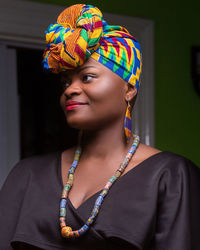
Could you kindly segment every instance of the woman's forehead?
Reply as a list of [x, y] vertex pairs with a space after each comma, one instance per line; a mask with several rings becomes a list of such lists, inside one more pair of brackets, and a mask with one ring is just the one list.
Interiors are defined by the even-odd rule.
[[61, 73], [61, 76], [67, 76], [77, 74], [84, 70], [89, 69], [97, 70], [98, 72], [98, 70], [102, 72], [103, 71], [107, 71], [108, 74], [112, 74], [112, 71], [111, 71], [106, 67], [98, 62], [91, 58], [89, 58], [84, 64], [72, 70], [66, 70]]
[[100, 63], [96, 61], [92, 58], [90, 58], [92, 57], [88, 58], [88, 60], [81, 66], [77, 68], [79, 70], [85, 67], [90, 67], [91, 66], [98, 69], [107, 68], [105, 66]]

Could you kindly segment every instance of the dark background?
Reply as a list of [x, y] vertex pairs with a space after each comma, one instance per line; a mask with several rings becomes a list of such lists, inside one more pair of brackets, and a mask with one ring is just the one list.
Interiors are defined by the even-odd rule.
[[59, 99], [62, 92], [62, 88], [59, 75], [44, 71], [42, 64], [42, 55], [43, 51], [30, 49], [22, 49], [18, 48], [17, 53], [18, 88], [20, 100], [20, 149], [21, 153], [20, 157], [23, 158], [37, 154], [41, 154], [61, 150], [76, 144], [76, 139], [77, 131], [71, 128], [67, 125], [63, 111], [62, 111], [59, 103]]

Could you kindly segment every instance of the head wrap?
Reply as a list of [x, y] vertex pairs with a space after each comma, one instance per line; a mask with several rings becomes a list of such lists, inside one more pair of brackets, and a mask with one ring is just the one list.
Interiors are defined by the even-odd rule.
[[43, 64], [45, 69], [50, 69], [53, 73], [58, 73], [67, 69], [73, 69], [82, 65], [90, 57], [104, 65], [117, 74], [126, 81], [137, 88], [137, 92], [139, 88], [142, 62], [141, 64], [141, 51], [139, 43], [129, 33], [126, 29], [120, 26], [112, 26], [107, 24], [103, 19], [101, 11], [97, 8], [91, 5], [80, 4], [76, 4], [64, 10], [59, 16], [55, 24], [51, 24], [46, 32], [46, 36], [47, 48], [44, 53], [44, 57]]
[[[76, 4], [64, 10], [59, 16], [55, 24], [51, 24], [46, 32], [46, 37], [47, 47], [44, 53], [44, 57], [43, 64], [45, 69], [48, 69], [55, 73], [59, 73], [68, 69], [73, 69], [83, 65], [86, 60], [90, 57], [107, 67], [126, 81], [137, 88], [137, 93], [139, 90], [140, 78], [142, 65], [141, 60], [141, 51], [140, 46], [134, 37], [130, 35], [126, 29], [120, 26], [110, 26], [103, 18], [101, 11], [97, 8], [91, 5], [80, 4]], [[129, 139], [131, 135], [131, 115], [129, 106], [126, 113], [124, 125], [126, 138]]]

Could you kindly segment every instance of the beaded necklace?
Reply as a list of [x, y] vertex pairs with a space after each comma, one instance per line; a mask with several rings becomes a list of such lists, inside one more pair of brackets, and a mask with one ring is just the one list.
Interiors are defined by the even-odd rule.
[[73, 231], [72, 232], [72, 228], [66, 225], [66, 208], [67, 198], [71, 188], [73, 184], [74, 175], [76, 168], [78, 164], [81, 153], [81, 150], [80, 143], [75, 152], [75, 153], [73, 162], [68, 172], [68, 179], [67, 183], [64, 187], [61, 198], [60, 205], [60, 221], [61, 233], [63, 237], [68, 238], [73, 238], [78, 237], [82, 235], [88, 230], [90, 226], [94, 221], [99, 212], [100, 207], [105, 197], [108, 193], [109, 190], [115, 181], [121, 176], [131, 159], [139, 143], [140, 138], [136, 135], [134, 135], [134, 140], [132, 145], [120, 166], [115, 173], [108, 181], [105, 186], [102, 190], [95, 202], [94, 207], [92, 211], [90, 216], [86, 222], [80, 229]]

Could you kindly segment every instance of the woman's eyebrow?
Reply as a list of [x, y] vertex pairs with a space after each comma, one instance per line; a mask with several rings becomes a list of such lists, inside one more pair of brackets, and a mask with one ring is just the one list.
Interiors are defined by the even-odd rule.
[[77, 69], [78, 74], [79, 73], [84, 70], [90, 68], [95, 68], [95, 66], [91, 66], [93, 65], [89, 66], [85, 66]]
[[67, 78], [71, 77], [69, 76], [77, 73], [79, 73], [84, 70], [90, 68], [95, 68], [97, 67], [90, 65], [92, 66], [84, 66], [76, 69], [70, 72], [66, 73], [66, 72], [62, 75], [61, 76], [61, 80]]

